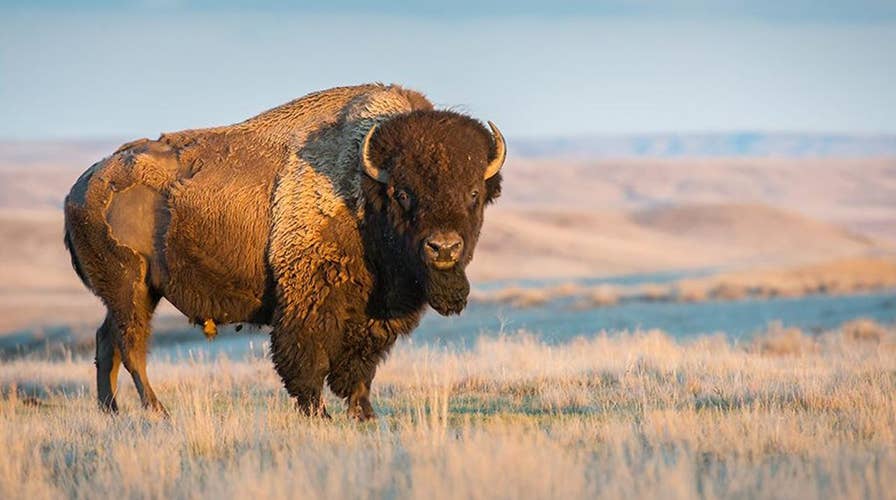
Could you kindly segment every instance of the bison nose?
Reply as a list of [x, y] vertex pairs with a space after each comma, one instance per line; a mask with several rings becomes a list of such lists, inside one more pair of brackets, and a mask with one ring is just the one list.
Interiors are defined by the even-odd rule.
[[424, 250], [427, 260], [435, 267], [441, 269], [446, 269], [452, 267], [460, 258], [463, 248], [463, 239], [455, 232], [438, 232], [426, 239], [424, 246]]

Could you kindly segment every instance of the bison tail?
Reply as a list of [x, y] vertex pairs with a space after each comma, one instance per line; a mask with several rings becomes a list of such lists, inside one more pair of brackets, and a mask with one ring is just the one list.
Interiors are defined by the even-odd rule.
[[80, 279], [85, 286], [90, 290], [90, 285], [82, 268], [73, 246], [67, 223], [64, 232], [64, 244], [70, 255], [72, 266]]

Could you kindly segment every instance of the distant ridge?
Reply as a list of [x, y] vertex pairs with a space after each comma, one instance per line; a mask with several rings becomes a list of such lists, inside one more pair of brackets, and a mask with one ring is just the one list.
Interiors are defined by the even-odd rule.
[[870, 135], [738, 132], [734, 133], [656, 134], [640, 134], [609, 136], [538, 138], [510, 140], [509, 148], [516, 157], [541, 158], [574, 158], [579, 159], [621, 157], [649, 157], [672, 158], [697, 157], [768, 157], [791, 158], [834, 157], [881, 157], [896, 156], [896, 135]]

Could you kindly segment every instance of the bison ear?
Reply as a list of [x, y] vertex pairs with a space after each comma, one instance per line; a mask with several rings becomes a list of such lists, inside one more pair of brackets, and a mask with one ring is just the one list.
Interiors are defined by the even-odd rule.
[[368, 176], [377, 181], [384, 184], [387, 184], [389, 180], [389, 175], [386, 170], [378, 168], [371, 159], [369, 150], [371, 140], [374, 135], [377, 128], [377, 124], [374, 124], [367, 133], [362, 143], [361, 148], [360, 155], [364, 171]]
[[495, 156], [491, 160], [486, 169], [484, 177], [487, 180], [497, 174], [503, 165], [506, 158], [506, 149], [504, 137], [496, 125], [492, 122], [488, 120], [488, 124], [492, 131], [495, 149]]
[[501, 188], [502, 176], [500, 172], [485, 180], [486, 189], [485, 203], [489, 204], [495, 201], [501, 195]]

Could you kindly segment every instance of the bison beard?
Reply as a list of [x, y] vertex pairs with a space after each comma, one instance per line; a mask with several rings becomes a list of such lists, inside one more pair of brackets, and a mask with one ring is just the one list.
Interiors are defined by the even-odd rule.
[[440, 314], [446, 316], [459, 313], [465, 308], [470, 290], [469, 282], [464, 271], [458, 265], [453, 268], [445, 271], [429, 270], [425, 282], [425, 288], [428, 304]]

